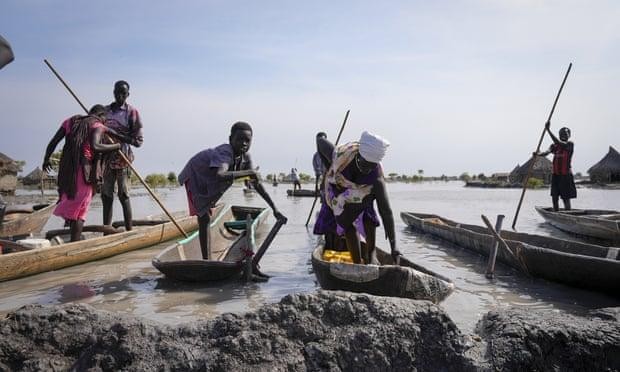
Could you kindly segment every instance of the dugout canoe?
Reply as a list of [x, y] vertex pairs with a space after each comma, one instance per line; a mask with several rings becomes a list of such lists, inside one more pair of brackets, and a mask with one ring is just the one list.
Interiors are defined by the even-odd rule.
[[[599, 291], [620, 297], [620, 248], [608, 247], [539, 235], [502, 230], [501, 234], [515, 256], [500, 247], [497, 253], [497, 260], [532, 276], [542, 278], [571, 286]], [[488, 256], [494, 241], [486, 227], [458, 223], [437, 215], [406, 212], [402, 212], [401, 217], [407, 225], [417, 231], [421, 231], [475, 252], [484, 256]]]
[[400, 257], [400, 266], [395, 265], [390, 254], [376, 247], [376, 257], [379, 263], [366, 265], [358, 264], [329, 262], [323, 259], [323, 255], [325, 247], [321, 244], [313, 251], [311, 259], [313, 270], [321, 287], [328, 290], [343, 290], [352, 292], [367, 293], [382, 296], [401, 297], [422, 300], [427, 300], [437, 303], [443, 300], [452, 293], [454, 286], [451, 280], [428, 269], [413, 263], [404, 257]]
[[36, 234], [40, 232], [47, 222], [50, 217], [55, 206], [55, 204], [38, 204], [40, 205], [27, 206], [8, 207], [5, 213], [4, 218], [0, 227], [0, 238], [10, 238], [32, 234]]
[[[93, 261], [109, 257], [134, 250], [152, 246], [179, 237], [181, 234], [174, 224], [161, 216], [157, 216], [150, 219], [160, 219], [162, 223], [151, 226], [135, 226], [133, 230], [104, 236], [99, 236], [84, 240], [66, 243], [43, 248], [30, 249], [14, 242], [0, 240], [4, 251], [12, 251], [12, 253], [0, 254], [0, 281], [5, 281]], [[175, 212], [175, 218], [178, 224], [186, 231], [196, 230], [198, 226], [197, 217]]]
[[[152, 265], [169, 278], [182, 281], [200, 282], [233, 279], [241, 277], [244, 267], [245, 259], [252, 256], [249, 252], [250, 246], [261, 244], [267, 235], [267, 225], [268, 209], [242, 206], [228, 206], [211, 222], [210, 229], [210, 260], [203, 259], [197, 231], [188, 238], [177, 242], [165, 249], [152, 260]], [[252, 217], [249, 231], [246, 219], [248, 214]]]
[[566, 211], [562, 210], [556, 212], [551, 208], [536, 206], [535, 209], [549, 224], [559, 229], [576, 235], [598, 239], [613, 245], [620, 246], [620, 212], [612, 210], [590, 210], [578, 209]]
[[303, 189], [299, 190], [295, 190], [287, 189], [287, 196], [298, 197], [318, 197], [319, 195], [318, 193], [313, 190]]

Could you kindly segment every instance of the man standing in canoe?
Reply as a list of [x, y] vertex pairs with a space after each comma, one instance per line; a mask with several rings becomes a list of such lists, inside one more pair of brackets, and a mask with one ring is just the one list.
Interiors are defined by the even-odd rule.
[[114, 151], [120, 148], [120, 144], [102, 144], [102, 135], [105, 131], [105, 108], [101, 105], [94, 105], [86, 116], [76, 115], [64, 121], [54, 136], [48, 144], [42, 166], [43, 171], [49, 172], [51, 168], [50, 157], [60, 141], [64, 138], [65, 142], [60, 160], [58, 174], [58, 181], [59, 201], [53, 213], [69, 222], [72, 242], [80, 240], [82, 229], [97, 183], [101, 181], [102, 174], [100, 164], [100, 158], [98, 153]]
[[185, 186], [187, 193], [190, 215], [198, 215], [199, 227], [199, 237], [203, 259], [210, 259], [209, 250], [210, 235], [209, 228], [211, 220], [210, 211], [228, 188], [232, 185], [234, 180], [242, 178], [249, 177], [253, 187], [272, 209], [275, 217], [279, 219], [286, 219], [277, 209], [259, 180], [258, 174], [253, 165], [249, 152], [253, 134], [251, 126], [245, 122], [236, 122], [231, 128], [229, 139], [229, 143], [201, 151], [191, 158], [179, 175], [178, 179], [180, 184]]
[[[332, 143], [323, 138], [317, 138], [317, 147], [322, 156], [332, 160], [325, 176], [325, 201], [332, 210], [334, 215], [338, 234], [345, 236], [347, 247], [355, 263], [371, 263], [375, 249], [376, 227], [380, 224], [372, 202], [376, 200], [379, 211], [390, 246], [392, 256], [395, 262], [400, 254], [396, 247], [394, 223], [393, 214], [388, 199], [382, 168], [380, 163], [385, 155], [389, 142], [377, 135], [364, 131], [359, 142], [351, 142], [335, 148]], [[360, 238], [358, 232], [365, 234], [366, 248], [361, 250]]]
[[[313, 156], [312, 163], [315, 175], [315, 190], [319, 190], [319, 183], [323, 177], [325, 172], [326, 172], [328, 161], [327, 159], [323, 159], [320, 153], [317, 151]], [[316, 136], [317, 141], [320, 138], [327, 139], [327, 136], [325, 132], [319, 132]], [[322, 190], [323, 188], [321, 185], [320, 189]]]
[[546, 122], [545, 127], [546, 131], [554, 142], [550, 147], [548, 151], [534, 155], [545, 156], [551, 153], [554, 153], [553, 162], [553, 166], [551, 186], [551, 193], [554, 212], [559, 210], [559, 198], [561, 198], [564, 204], [565, 210], [571, 210], [571, 204], [570, 199], [576, 198], [577, 194], [571, 165], [574, 148], [573, 142], [569, 140], [571, 133], [569, 128], [564, 127], [559, 130], [559, 139], [550, 131], [550, 122]]
[[293, 183], [293, 192], [297, 190], [299, 188], [300, 191], [301, 189], [300, 179], [297, 172], [298, 172], [296, 168], [292, 168], [291, 171], [291, 179]]
[[[116, 100], [106, 107], [106, 118], [105, 125], [116, 133], [121, 145], [121, 150], [130, 162], [133, 162], [134, 158], [131, 146], [139, 147], [143, 144], [142, 124], [138, 110], [126, 102], [129, 95], [129, 84], [123, 80], [115, 82], [113, 94]], [[116, 184], [118, 198], [122, 206], [125, 225], [125, 231], [132, 230], [132, 212], [129, 194], [129, 166], [118, 153], [112, 153], [106, 160], [105, 164], [104, 177], [101, 196], [103, 207], [103, 224], [108, 225], [112, 224], [114, 191]]]
[[[337, 250], [341, 248], [336, 230], [336, 223], [332, 209], [329, 207], [325, 201], [324, 184], [324, 178], [331, 161], [323, 157], [319, 151], [316, 151], [313, 157], [313, 167], [315, 174], [315, 190], [320, 192], [321, 208], [320, 206], [319, 214], [313, 228], [313, 234], [318, 235], [324, 235], [326, 249]], [[320, 132], [316, 134], [317, 147], [319, 140], [327, 140], [327, 136], [325, 132]]]

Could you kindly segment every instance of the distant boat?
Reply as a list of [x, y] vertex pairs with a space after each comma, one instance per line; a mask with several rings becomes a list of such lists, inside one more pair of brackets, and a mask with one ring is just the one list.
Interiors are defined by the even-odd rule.
[[287, 194], [288, 196], [299, 197], [318, 197], [319, 193], [314, 191], [314, 190], [303, 189], [299, 190], [295, 190], [287, 189]]
[[600, 239], [607, 241], [612, 244], [620, 244], [620, 212], [613, 210], [586, 210], [580, 209], [555, 211], [551, 208], [536, 206], [535, 209], [549, 224], [561, 230], [578, 235]]

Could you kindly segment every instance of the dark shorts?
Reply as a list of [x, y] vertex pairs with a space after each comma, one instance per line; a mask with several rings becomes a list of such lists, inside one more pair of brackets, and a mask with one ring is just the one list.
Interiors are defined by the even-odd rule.
[[103, 184], [101, 192], [102, 196], [113, 198], [114, 193], [116, 184], [117, 188], [117, 192], [119, 200], [129, 199], [129, 168], [117, 169], [109, 168], [105, 170], [103, 178]]
[[576, 198], [577, 193], [572, 173], [567, 175], [552, 175], [551, 186], [551, 196], [554, 197], [558, 196], [562, 199], [569, 199]]

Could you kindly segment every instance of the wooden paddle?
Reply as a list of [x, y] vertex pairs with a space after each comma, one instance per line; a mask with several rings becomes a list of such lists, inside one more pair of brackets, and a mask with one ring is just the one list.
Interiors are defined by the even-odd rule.
[[[310, 211], [309, 215], [305, 224], [305, 227], [307, 227], [311, 218], [316, 203], [319, 196], [318, 179], [317, 177], [317, 181], [315, 183], [315, 192], [316, 194]], [[351, 110], [347, 110], [346, 114], [335, 143], [334, 146], [336, 147], [338, 144], [341, 136], [345, 127], [350, 111]]]
[[[171, 221], [185, 238], [189, 237], [188, 235], [178, 223], [155, 194], [154, 192], [140, 175], [129, 160], [119, 148], [118, 153], [122, 159], [128, 166], [136, 176], [153, 198], [158, 204]], [[44, 61], [45, 63], [73, 97], [88, 115], [88, 111], [79, 99], [74, 93], [64, 80], [45, 58]]]
[[252, 260], [252, 270], [254, 274], [261, 277], [268, 278], [267, 274], [264, 274], [258, 269], [260, 260], [273, 240], [280, 229], [288, 221], [285, 219], [278, 219], [256, 253]]
[[[528, 171], [523, 183], [523, 188], [514, 218], [513, 217], [512, 229], [516, 230], [515, 228], [517, 220], [524, 197], [528, 182], [533, 168], [536, 161], [536, 156], [533, 155], [529, 164]], [[559, 98], [565, 83], [572, 67], [572, 63], [570, 63], [567, 70], [554, 102], [550, 113], [546, 122], [550, 122], [555, 109]], [[541, 144], [545, 134], [546, 128], [542, 131], [535, 153], [539, 153]]]

